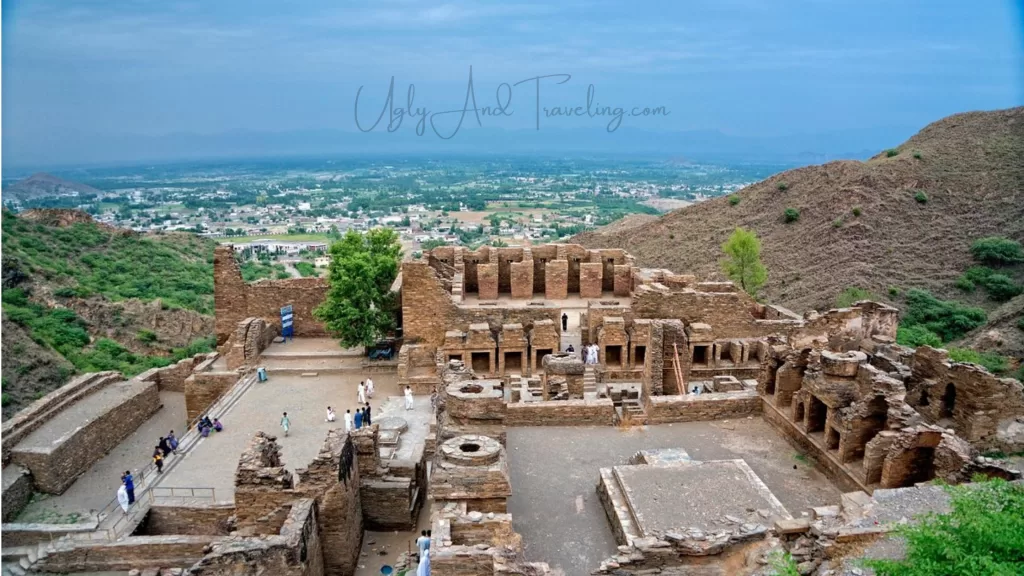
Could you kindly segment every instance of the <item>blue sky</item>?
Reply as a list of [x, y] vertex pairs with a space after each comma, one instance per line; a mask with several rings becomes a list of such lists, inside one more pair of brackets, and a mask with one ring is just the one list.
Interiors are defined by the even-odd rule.
[[[587, 85], [594, 84], [598, 103], [619, 106], [666, 106], [668, 117], [626, 119], [624, 125], [647, 130], [715, 130], [732, 135], [754, 137], [896, 128], [912, 131], [949, 114], [969, 110], [1002, 108], [1024, 104], [1024, 48], [1021, 1], [771, 0], [488, 2], [378, 0], [374, 2], [253, 0], [128, 2], [69, 0], [4, 1], [2, 31], [4, 164], [74, 162], [90, 143], [112, 138], [154, 138], [177, 133], [283, 132], [322, 129], [354, 131], [355, 90], [364, 85], [367, 118], [378, 113], [392, 75], [403, 102], [409, 82], [416, 85], [416, 104], [435, 111], [461, 107], [471, 65], [479, 105], [493, 105], [496, 86], [544, 74], [571, 74], [569, 83], [542, 87], [544, 107], [585, 105]], [[521, 85], [512, 92], [513, 117], [483, 121], [487, 127], [529, 128], [534, 120], [533, 93]], [[560, 119], [544, 127], [604, 127], [599, 118]]]

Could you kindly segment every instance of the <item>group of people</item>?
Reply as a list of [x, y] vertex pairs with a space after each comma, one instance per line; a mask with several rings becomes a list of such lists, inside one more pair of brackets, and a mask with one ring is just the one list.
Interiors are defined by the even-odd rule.
[[[358, 407], [354, 415], [348, 408], [344, 417], [345, 431], [350, 433], [353, 429], [359, 429], [365, 426], [370, 426], [372, 423], [372, 407], [367, 401], [362, 409]], [[332, 407], [328, 406], [326, 422], [332, 422], [336, 421], [336, 415]]]
[[211, 431], [219, 432], [223, 430], [223, 426], [217, 417], [212, 420], [205, 414], [200, 420], [197, 426], [201, 436], [203, 437], [207, 437]]
[[135, 501], [135, 492], [134, 479], [130, 470], [126, 470], [121, 478], [121, 485], [118, 490], [117, 495], [118, 502], [124, 513], [127, 514], [129, 508]]
[[359, 383], [357, 390], [357, 402], [362, 405], [367, 403], [368, 399], [373, 398], [374, 386], [372, 379], [368, 378], [366, 380]]
[[[172, 429], [167, 436], [160, 438], [153, 451], [152, 458], [158, 472], [162, 472], [164, 461], [171, 453], [176, 453], [179, 443]], [[130, 477], [130, 471], [125, 474]], [[134, 496], [130, 499], [134, 502]]]
[[589, 344], [591, 345], [584, 346], [581, 352], [582, 358], [586, 364], [591, 364], [595, 365], [598, 364], [599, 354], [599, 348], [597, 344]]
[[416, 576], [428, 576], [430, 573], [430, 558], [429, 554], [431, 542], [431, 530], [422, 530], [421, 535], [416, 541], [419, 557], [419, 561]]

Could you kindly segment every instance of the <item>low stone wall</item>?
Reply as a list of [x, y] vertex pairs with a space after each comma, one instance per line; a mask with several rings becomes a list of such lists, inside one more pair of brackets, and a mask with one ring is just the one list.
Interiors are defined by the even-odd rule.
[[16, 447], [12, 455], [13, 461], [29, 469], [32, 473], [37, 491], [59, 495], [72, 484], [74, 480], [136, 429], [161, 407], [157, 384], [131, 381], [123, 384], [125, 393], [130, 395], [121, 403], [83, 423], [77, 430], [46, 447]]
[[508, 545], [512, 542], [518, 542], [520, 537], [512, 528], [512, 518], [510, 514], [495, 514], [493, 518], [483, 515], [476, 519], [466, 516], [450, 519], [450, 534], [453, 545], [475, 546], [481, 544], [492, 546]]
[[646, 404], [647, 420], [648, 424], [658, 424], [678, 422], [706, 421], [730, 418], [738, 418], [761, 413], [761, 399], [755, 390], [744, 390], [744, 391], [648, 397]]
[[616, 416], [612, 399], [526, 402], [508, 404], [505, 423], [508, 426], [563, 426], [614, 425]]
[[217, 503], [205, 505], [152, 505], [145, 521], [138, 529], [137, 533], [153, 536], [164, 535], [199, 535], [218, 536], [230, 534], [233, 523], [228, 521], [235, 513], [234, 503]]
[[12, 451], [15, 445], [54, 416], [65, 403], [72, 402], [105, 386], [122, 380], [121, 374], [114, 371], [108, 371], [83, 374], [73, 379], [68, 383], [37, 400], [2, 423], [2, 466], [10, 464]]
[[116, 571], [126, 571], [139, 568], [188, 567], [202, 559], [204, 555], [204, 550], [210, 543], [209, 536], [139, 536], [123, 538], [117, 541], [93, 541], [75, 540], [55, 543], [55, 550], [39, 560], [33, 567], [33, 571], [61, 573]]
[[208, 366], [214, 362], [218, 356], [215, 352], [208, 354], [198, 354], [191, 358], [187, 358], [167, 367], [150, 369], [135, 378], [156, 383], [161, 391], [185, 392], [185, 380], [192, 374], [193, 370], [201, 366]]
[[238, 381], [241, 375], [233, 371], [218, 371], [200, 372], [196, 371], [186, 380], [184, 389], [187, 417], [187, 422], [192, 422], [197, 418], [202, 415], [227, 391]]
[[30, 472], [19, 466], [13, 465], [9, 468], [5, 468], [3, 476], [2, 497], [2, 521], [7, 522], [16, 517], [29, 501], [33, 491], [33, 484]]
[[360, 495], [365, 527], [368, 530], [384, 531], [389, 530], [409, 530], [415, 526], [414, 510], [412, 510], [412, 479], [390, 476], [381, 478], [363, 478], [360, 487]]
[[89, 522], [81, 522], [74, 524], [46, 524], [24, 523], [5, 523], [0, 528], [4, 547], [28, 546], [43, 542], [50, 542], [68, 535], [93, 532], [98, 529], [98, 523], [95, 519]]

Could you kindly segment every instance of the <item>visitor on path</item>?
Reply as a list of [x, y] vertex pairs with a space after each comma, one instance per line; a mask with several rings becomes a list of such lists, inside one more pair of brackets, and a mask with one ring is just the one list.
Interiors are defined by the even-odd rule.
[[161, 451], [164, 458], [166, 458], [170, 454], [171, 450], [170, 446], [165, 437], [161, 437], [158, 443], [158, 447]]
[[372, 399], [374, 391], [374, 384], [371, 378], [367, 378], [365, 382], [366, 382], [366, 395], [368, 399]]
[[431, 547], [432, 533], [432, 532], [429, 528], [426, 532], [427, 539], [426, 544], [426, 549], [429, 551]]
[[358, 386], [357, 391], [357, 404], [365, 404], [366, 400], [366, 389], [365, 385], [363, 381], [361, 381]]
[[213, 428], [216, 432], [220, 432], [223, 431], [223, 425], [219, 420], [218, 418], [214, 418], [213, 423]]
[[153, 461], [157, 469], [158, 473], [162, 473], [163, 463], [163, 456], [159, 446], [154, 449], [153, 457]]
[[120, 506], [124, 513], [127, 515], [130, 504], [126, 487], [123, 483], [117, 491], [117, 499]]
[[200, 425], [199, 429], [201, 436], [201, 437], [205, 438], [208, 437], [211, 430], [211, 427], [206, 426], [204, 425]]
[[173, 430], [170, 431], [167, 437], [167, 440], [174, 454], [177, 454], [177, 450], [179, 443], [175, 435]]
[[357, 408], [357, 409], [354, 415], [354, 426], [356, 430], [361, 429], [363, 422], [363, 415], [362, 410]]
[[290, 427], [290, 421], [288, 417], [287, 412], [284, 412], [280, 424], [283, 429], [285, 437], [287, 438]]
[[436, 411], [438, 398], [437, 389], [433, 387], [430, 399], [431, 407], [431, 411]]
[[371, 407], [368, 401], [365, 405], [364, 414], [364, 426], [371, 426]]
[[598, 364], [599, 353], [599, 349], [597, 344], [591, 344], [589, 348], [588, 357], [588, 364], [594, 365]]
[[426, 552], [429, 548], [429, 544], [430, 540], [427, 536], [427, 530], [422, 530], [419, 538], [417, 538], [416, 543], [420, 559], [422, 559], [426, 554]]
[[430, 563], [429, 548], [426, 554], [421, 555], [418, 566], [416, 574], [418, 576], [430, 576]]
[[336, 418], [336, 414], [330, 406], [328, 406], [327, 409], [327, 416], [325, 421], [328, 422], [335, 422]]
[[133, 504], [135, 500], [135, 489], [133, 477], [130, 471], [128, 469], [122, 477], [122, 481], [127, 493], [129, 505]]
[[413, 410], [413, 394], [410, 386], [406, 386], [404, 395], [405, 399], [405, 410]]
[[570, 353], [570, 354], [575, 352], [575, 350], [572, 344], [569, 344], [565, 351], [566, 353]]
[[563, 313], [561, 318], [562, 324], [562, 329], [563, 331], [567, 331], [567, 329], [568, 317], [566, 313]]
[[350, 410], [347, 408], [344, 417], [345, 432], [351, 432], [353, 423], [353, 417]]

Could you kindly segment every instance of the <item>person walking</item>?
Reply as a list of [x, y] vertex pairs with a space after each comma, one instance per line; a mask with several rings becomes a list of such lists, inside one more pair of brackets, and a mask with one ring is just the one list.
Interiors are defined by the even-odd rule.
[[287, 437], [289, 432], [290, 426], [290, 421], [288, 417], [287, 412], [284, 412], [280, 424], [283, 429], [285, 437]]
[[421, 530], [421, 534], [419, 538], [417, 538], [416, 543], [418, 551], [419, 556], [421, 560], [425, 556], [427, 551], [429, 548], [429, 539], [427, 536], [427, 530]]
[[171, 448], [166, 438], [167, 437], [161, 437], [158, 442], [158, 446], [160, 449], [164, 458], [166, 458], [171, 452]]
[[167, 439], [168, 443], [171, 448], [173, 453], [177, 455], [177, 450], [179, 443], [172, 429], [169, 433]]
[[130, 471], [131, 470], [127, 470], [123, 476], [122, 479], [124, 487], [125, 487], [129, 505], [133, 504], [135, 500], [135, 489], [133, 477]]
[[154, 450], [153, 457], [153, 461], [157, 469], [158, 473], [162, 473], [163, 463], [163, 457], [162, 452], [159, 446], [156, 446]]
[[347, 409], [344, 418], [345, 432], [352, 432], [353, 418], [350, 409]]
[[413, 410], [413, 402], [414, 400], [412, 391], [410, 386], [406, 386], [404, 395], [405, 401], [405, 410]]
[[368, 377], [365, 382], [366, 382], [366, 395], [368, 399], [372, 399], [374, 391], [374, 384], [371, 378]]
[[563, 313], [561, 319], [563, 332], [567, 331], [568, 317], [566, 313]]
[[365, 404], [364, 417], [364, 423], [366, 426], [370, 426], [372, 422], [371, 421], [371, 412], [372, 408], [368, 402]]
[[127, 515], [128, 511], [130, 505], [126, 487], [123, 483], [117, 490], [117, 499], [119, 504], [122, 509], [124, 514]]
[[366, 400], [366, 389], [365, 385], [363, 381], [361, 381], [358, 386], [357, 391], [357, 404], [365, 404]]
[[363, 414], [361, 409], [357, 408], [357, 409], [354, 415], [354, 428], [357, 430], [361, 428], [363, 423]]

